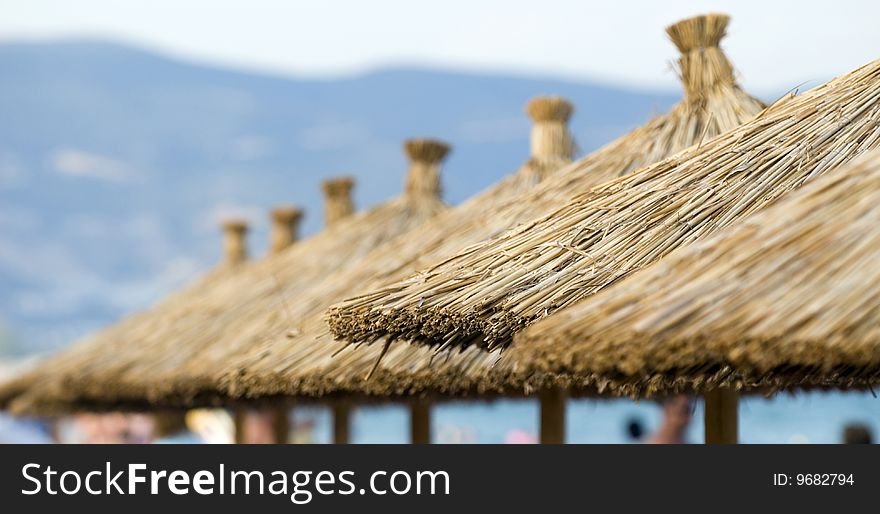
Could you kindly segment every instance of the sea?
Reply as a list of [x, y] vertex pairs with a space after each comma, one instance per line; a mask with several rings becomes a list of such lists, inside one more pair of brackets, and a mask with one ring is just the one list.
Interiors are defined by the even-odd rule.
[[[740, 443], [825, 444], [841, 442], [844, 428], [850, 424], [865, 425], [872, 433], [875, 444], [880, 436], [880, 400], [869, 392], [811, 392], [793, 394], [785, 393], [770, 397], [748, 397], [740, 400]], [[537, 442], [539, 409], [536, 399], [490, 401], [456, 401], [434, 404], [432, 410], [432, 442], [439, 444], [467, 443], [518, 444]], [[567, 404], [566, 441], [570, 443], [638, 443], [627, 429], [634, 423], [642, 427], [647, 438], [661, 423], [661, 407], [653, 401], [571, 399]], [[402, 404], [373, 405], [355, 407], [351, 419], [351, 443], [409, 443], [409, 416], [407, 407]], [[332, 420], [329, 409], [320, 405], [294, 406], [291, 417], [300, 442], [331, 443]], [[50, 442], [44, 425], [35, 420], [18, 420], [0, 412], [0, 442], [41, 443]], [[696, 398], [686, 442], [703, 443], [702, 402]]]

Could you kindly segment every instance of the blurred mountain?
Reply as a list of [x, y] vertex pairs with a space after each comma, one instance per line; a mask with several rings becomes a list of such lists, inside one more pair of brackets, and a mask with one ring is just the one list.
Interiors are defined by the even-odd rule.
[[366, 207], [399, 192], [406, 163], [399, 146], [405, 137], [430, 135], [444, 139], [455, 145], [443, 178], [447, 201], [457, 203], [514, 170], [527, 157], [529, 122], [522, 109], [528, 99], [539, 94], [563, 94], [579, 108], [571, 125], [582, 150], [588, 152], [669, 107], [679, 95], [634, 91], [598, 84], [417, 69], [389, 69], [333, 80], [294, 79], [225, 70], [183, 62], [125, 46], [87, 41], [0, 44], [0, 264], [0, 312], [19, 342], [18, 352], [53, 348], [148, 304], [216, 262], [219, 250], [216, 222], [225, 215], [244, 215], [258, 224], [251, 240], [254, 255], [264, 253], [267, 207], [279, 203], [298, 203], [308, 210], [303, 231], [313, 234], [321, 225], [320, 179], [339, 173], [357, 176], [356, 196], [359, 207]]

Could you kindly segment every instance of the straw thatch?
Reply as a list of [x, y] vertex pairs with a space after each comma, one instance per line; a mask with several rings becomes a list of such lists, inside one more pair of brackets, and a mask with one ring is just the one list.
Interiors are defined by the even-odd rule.
[[[730, 65], [716, 46], [727, 17], [713, 16], [681, 22], [682, 27], [698, 26], [711, 19], [713, 28], [704, 36], [684, 36], [689, 47], [682, 61], [687, 76], [714, 76], [714, 81], [685, 80], [685, 84], [703, 84], [699, 87], [686, 86], [686, 98], [670, 112], [571, 166], [554, 171], [571, 156], [574, 143], [564, 126], [571, 114], [571, 105], [558, 98], [542, 98], [530, 102], [526, 109], [534, 121], [531, 159], [519, 172], [484, 193], [437, 218], [416, 233], [407, 235], [368, 255], [360, 264], [326, 279], [301, 297], [310, 300], [293, 308], [290, 324], [275, 312], [253, 319], [248, 337], [235, 336], [248, 344], [223, 344], [228, 350], [213, 362], [202, 361], [202, 371], [197, 376], [183, 377], [178, 390], [204, 391], [221, 379], [231, 395], [253, 397], [268, 395], [321, 395], [336, 390], [350, 393], [389, 394], [390, 389], [368, 390], [363, 382], [377, 358], [366, 350], [350, 357], [343, 355], [332, 357], [341, 347], [331, 339], [321, 319], [323, 307], [376, 281], [404, 277], [428, 262], [452, 255], [463, 246], [493, 236], [547, 211], [573, 194], [716, 135], [747, 120], [760, 110], [761, 104], [741, 91], [735, 84]], [[400, 358], [404, 370], [429, 362], [431, 351]], [[392, 348], [382, 365], [397, 362]], [[376, 376], [383, 374], [383, 369], [376, 369]], [[681, 38], [673, 28], [673, 38]]]
[[821, 178], [761, 212], [707, 240], [673, 252], [668, 257], [595, 296], [540, 321], [518, 335], [511, 351], [504, 357], [523, 370], [578, 375], [593, 381], [607, 380], [613, 392], [642, 395], [725, 386], [734, 388], [871, 387], [880, 383], [880, 171], [880, 151], [874, 150], [840, 171]]
[[[322, 233], [258, 262], [250, 264], [224, 280], [211, 282], [210, 286], [163, 311], [161, 317], [153, 316], [110, 328], [86, 349], [76, 346], [30, 374], [31, 396], [52, 405], [97, 404], [101, 402], [122, 406], [128, 402], [138, 406], [150, 395], [149, 387], [156, 380], [161, 381], [168, 373], [185, 372], [187, 363], [211, 358], [211, 344], [224, 334], [233, 333], [256, 313], [278, 306], [282, 307], [295, 303], [299, 291], [315, 281], [359, 258], [377, 246], [419, 225], [447, 208], [439, 197], [439, 166], [450, 148], [444, 143], [432, 140], [408, 141], [405, 149], [411, 161], [403, 195], [342, 221], [336, 221]], [[332, 184], [324, 187], [339, 191]]]
[[[375, 281], [401, 278], [433, 260], [451, 255], [462, 246], [494, 235], [545, 212], [575, 193], [670, 155], [679, 150], [708, 139], [753, 117], [763, 105], [736, 87], [731, 67], [717, 45], [728, 18], [716, 15], [687, 20], [670, 29], [674, 42], [686, 50], [680, 61], [686, 97], [669, 112], [575, 164], [555, 172], [570, 159], [575, 146], [565, 127], [572, 107], [561, 99], [547, 98], [533, 102], [526, 108], [535, 123], [532, 131], [532, 157], [519, 172], [461, 206], [441, 216], [417, 233], [411, 233], [372, 253], [347, 272], [330, 277], [292, 301], [255, 316], [240, 316], [249, 322], [226, 331], [207, 352], [167, 373], [154, 374], [149, 388], [152, 401], [164, 401], [176, 395], [189, 399], [216, 395], [217, 379], [223, 379], [232, 394], [249, 396], [298, 393], [297, 384], [312, 383], [315, 374], [331, 377], [322, 366], [344, 366], [341, 358], [331, 359], [339, 345], [328, 338], [319, 314], [331, 303]], [[328, 392], [327, 385], [342, 383], [341, 379], [308, 386], [306, 393]], [[350, 383], [360, 382], [367, 373], [357, 370]], [[710, 27], [697, 34], [683, 27]], [[426, 352], [418, 362], [427, 363], [431, 352]], [[376, 358], [366, 359], [371, 367]]]
[[556, 211], [493, 240], [479, 244], [411, 278], [350, 301], [331, 311], [331, 322], [337, 335], [366, 343], [380, 337], [409, 339], [443, 348], [478, 346], [490, 349], [505, 347], [516, 332], [538, 319], [590, 295], [663, 257], [673, 250], [707, 236], [757, 210], [811, 178], [833, 169], [880, 143], [880, 61], [875, 61], [809, 92], [776, 103], [751, 122], [691, 150], [580, 195]]

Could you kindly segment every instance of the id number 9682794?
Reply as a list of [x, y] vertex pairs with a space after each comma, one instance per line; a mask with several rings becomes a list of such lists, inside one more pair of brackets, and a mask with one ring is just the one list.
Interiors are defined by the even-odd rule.
[[796, 474], [776, 473], [773, 476], [773, 486], [850, 486], [854, 485], [854, 475], [850, 473], [802, 473]]

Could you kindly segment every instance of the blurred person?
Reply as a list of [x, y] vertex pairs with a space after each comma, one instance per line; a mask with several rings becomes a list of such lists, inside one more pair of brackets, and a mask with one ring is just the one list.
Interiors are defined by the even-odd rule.
[[89, 444], [117, 444], [127, 442], [129, 436], [127, 419], [123, 414], [117, 413], [102, 414], [94, 413], [81, 413], [74, 416], [73, 421], [76, 432], [73, 436], [73, 442]]
[[660, 402], [663, 414], [663, 418], [660, 428], [646, 441], [650, 444], [687, 444], [686, 437], [686, 433], [692, 419], [693, 411], [693, 401], [689, 396], [683, 395], [679, 395], [666, 398]]
[[849, 423], [844, 427], [843, 436], [843, 444], [873, 444], [873, 438], [871, 430], [867, 425], [860, 423]]
[[314, 442], [315, 438], [315, 420], [310, 418], [301, 420], [297, 417], [292, 430], [292, 434], [289, 442], [293, 444], [310, 444]]
[[630, 417], [626, 424], [626, 435], [629, 442], [636, 443], [642, 441], [645, 434], [644, 426], [640, 418], [634, 417]]
[[131, 414], [126, 416], [128, 424], [127, 438], [126, 441], [127, 444], [146, 444], [151, 442], [154, 438], [155, 423], [152, 415], [141, 413]]
[[277, 411], [274, 409], [249, 409], [244, 412], [241, 421], [241, 426], [242, 434], [238, 442], [245, 444], [266, 444], [285, 443], [288, 441], [276, 441], [276, 417]]
[[187, 412], [186, 417], [187, 425], [200, 440], [207, 444], [231, 444], [235, 442], [235, 424], [233, 418], [228, 411], [221, 409], [194, 409]]
[[504, 444], [537, 444], [539, 439], [537, 434], [531, 433], [524, 430], [516, 429], [510, 431], [505, 435]]

